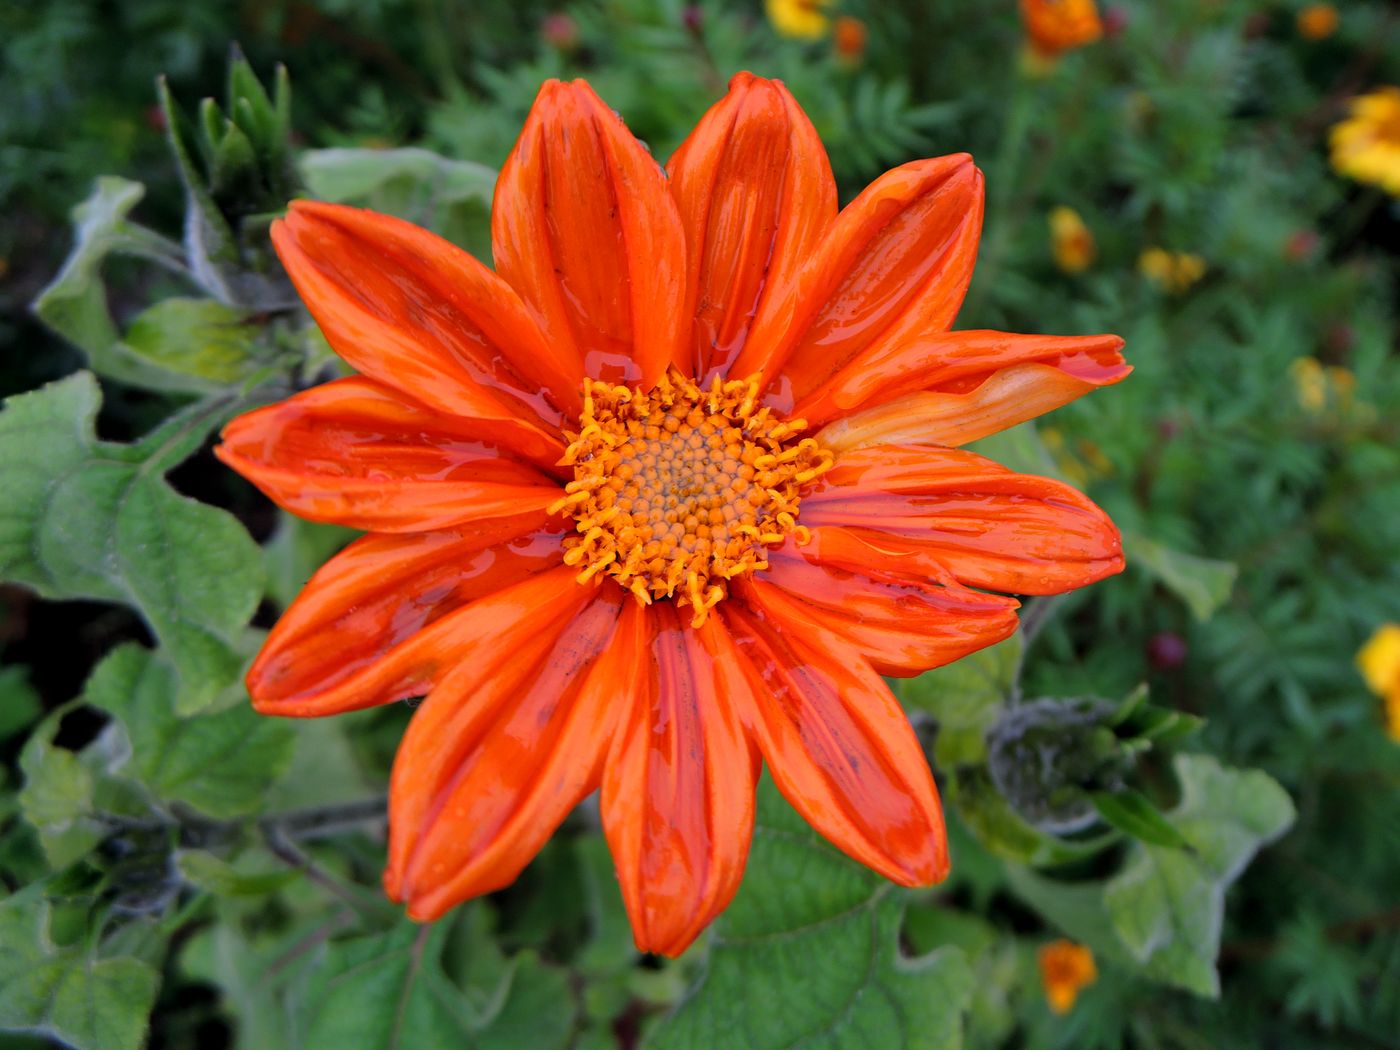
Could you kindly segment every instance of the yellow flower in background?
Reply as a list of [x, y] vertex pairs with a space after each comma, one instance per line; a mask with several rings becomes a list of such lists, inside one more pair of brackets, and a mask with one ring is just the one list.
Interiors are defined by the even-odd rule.
[[1338, 173], [1361, 182], [1378, 185], [1391, 195], [1400, 196], [1400, 87], [1388, 86], [1350, 100], [1350, 117], [1333, 126], [1330, 136], [1331, 164]]
[[1097, 40], [1103, 35], [1103, 26], [1094, 0], [1020, 0], [1021, 15], [1033, 49], [1043, 56], [1052, 56], [1084, 46]]
[[1391, 622], [1381, 625], [1357, 654], [1356, 662], [1368, 687], [1384, 699], [1387, 719], [1387, 731], [1393, 740], [1400, 744], [1400, 623]]
[[1294, 360], [1289, 367], [1299, 404], [1307, 411], [1314, 414], [1321, 414], [1330, 404], [1335, 408], [1344, 410], [1350, 408], [1354, 400], [1356, 382], [1354, 374], [1348, 369], [1340, 366], [1324, 366], [1314, 357], [1306, 356]]
[[1059, 940], [1042, 946], [1038, 949], [1037, 958], [1046, 997], [1050, 1007], [1056, 1014], [1065, 1014], [1072, 1008], [1081, 990], [1093, 983], [1098, 976], [1092, 953], [1088, 948], [1067, 940]]
[[1139, 257], [1138, 264], [1139, 271], [1152, 282], [1177, 295], [1186, 291], [1203, 277], [1206, 271], [1206, 261], [1197, 254], [1171, 252], [1159, 247], [1152, 247], [1143, 251]]
[[1325, 407], [1327, 396], [1327, 383], [1323, 367], [1315, 357], [1306, 356], [1292, 361], [1289, 370], [1294, 383], [1297, 398], [1300, 405], [1309, 412], [1319, 412]]
[[832, 0], [765, 0], [765, 11], [770, 22], [780, 35], [796, 39], [815, 40], [824, 37], [830, 29], [830, 19], [825, 12], [832, 6]]
[[1339, 22], [1338, 12], [1332, 4], [1320, 4], [1307, 5], [1297, 15], [1296, 23], [1299, 34], [1306, 39], [1316, 41], [1328, 38], [1335, 32]]
[[1369, 688], [1378, 695], [1386, 696], [1400, 690], [1400, 623], [1389, 622], [1380, 626], [1357, 654], [1357, 664]]
[[1063, 271], [1070, 274], [1077, 274], [1087, 269], [1096, 257], [1096, 243], [1092, 233], [1075, 210], [1064, 206], [1053, 208], [1049, 215], [1049, 223], [1053, 255], [1056, 265]]

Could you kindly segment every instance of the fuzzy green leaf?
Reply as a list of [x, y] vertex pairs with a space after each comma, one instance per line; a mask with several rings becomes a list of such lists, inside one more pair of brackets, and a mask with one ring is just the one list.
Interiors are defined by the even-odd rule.
[[136, 446], [97, 441], [92, 428], [101, 395], [91, 374], [79, 373], [41, 389], [6, 400], [0, 415], [0, 488], [7, 496], [0, 514], [0, 579], [23, 583], [52, 599], [86, 598], [124, 603], [139, 610], [175, 663], [180, 679], [177, 707], [183, 714], [209, 705], [237, 679], [252, 644], [246, 625], [263, 591], [262, 554], [240, 524], [226, 512], [178, 495], [161, 476], [190, 453], [229, 408], [219, 401], [187, 410]]
[[1115, 792], [1100, 791], [1090, 794], [1093, 805], [1101, 817], [1112, 826], [1141, 841], [1169, 848], [1181, 848], [1189, 845], [1181, 834], [1151, 803], [1145, 796], [1133, 789], [1122, 789]]
[[125, 345], [136, 356], [168, 371], [191, 377], [187, 389], [217, 390], [248, 377], [258, 366], [257, 350], [258, 326], [249, 323], [246, 312], [210, 299], [177, 298], [161, 300], [137, 316], [126, 332]]
[[77, 947], [56, 947], [49, 935], [50, 908], [42, 899], [27, 891], [0, 902], [0, 1029], [39, 1032], [80, 1050], [135, 1050], [144, 1043], [148, 1015], [153, 1005], [159, 981], [156, 971], [144, 962], [128, 957], [97, 959]]
[[1290, 798], [1276, 782], [1260, 771], [1242, 771], [1222, 767], [1214, 758], [1202, 755], [1177, 755], [1174, 765], [1182, 790], [1181, 802], [1167, 819], [1191, 846], [1191, 851], [1148, 845], [1139, 846], [1123, 870], [1106, 885], [1105, 903], [1119, 937], [1149, 976], [1213, 998], [1219, 994], [1219, 981], [1214, 962], [1219, 946], [1226, 890], [1260, 848], [1280, 836], [1293, 823], [1295, 812]]
[[180, 717], [176, 705], [177, 680], [173, 669], [156, 655], [132, 643], [113, 651], [97, 666], [87, 684], [83, 700], [118, 717], [128, 733], [133, 753], [128, 769], [161, 800], [183, 802], [215, 818], [227, 818], [255, 811], [276, 778], [288, 767], [296, 737], [290, 724], [259, 716], [243, 703], [209, 714]]
[[181, 378], [144, 359], [125, 344], [120, 331], [110, 312], [101, 271], [108, 256], [115, 253], [149, 258], [170, 269], [184, 270], [179, 246], [128, 219], [128, 215], [146, 193], [142, 184], [115, 177], [101, 177], [92, 195], [73, 210], [76, 243], [59, 273], [34, 302], [34, 311], [46, 324], [85, 353], [93, 370], [113, 379], [153, 389], [180, 390], [188, 388]]
[[904, 905], [897, 888], [829, 848], [765, 781], [746, 879], [732, 906], [714, 926], [705, 974], [677, 1011], [656, 1031], [652, 1046], [666, 1050], [740, 1045], [755, 1050], [790, 1046], [821, 1047], [941, 1048], [961, 1045], [962, 1015], [971, 994], [971, 976], [961, 950], [946, 947], [916, 959], [903, 956], [898, 939]]

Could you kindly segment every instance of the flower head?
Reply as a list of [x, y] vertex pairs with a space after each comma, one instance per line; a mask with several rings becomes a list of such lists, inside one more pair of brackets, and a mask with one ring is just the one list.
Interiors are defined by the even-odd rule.
[[1331, 164], [1338, 173], [1358, 181], [1378, 185], [1391, 195], [1400, 196], [1400, 87], [1389, 86], [1350, 100], [1350, 117], [1333, 126], [1330, 134]]
[[1299, 405], [1310, 414], [1319, 415], [1331, 407], [1340, 411], [1352, 407], [1355, 393], [1355, 376], [1350, 370], [1340, 366], [1324, 366], [1315, 357], [1305, 356], [1292, 361], [1289, 368]]
[[851, 856], [904, 886], [936, 883], [949, 865], [936, 787], [911, 727], [881, 676], [913, 676], [1007, 637], [1016, 627], [1016, 594], [1058, 594], [1121, 570], [1119, 533], [1095, 504], [1060, 482], [1013, 473], [960, 447], [1125, 377], [1120, 339], [949, 331], [971, 278], [983, 211], [982, 177], [966, 154], [911, 162], [883, 175], [842, 211], [822, 143], [782, 84], [740, 74], [663, 170], [585, 83], [546, 83], [498, 180], [492, 220], [494, 272], [436, 236], [396, 219], [342, 206], [297, 201], [272, 233], [283, 263], [331, 345], [358, 373], [237, 418], [217, 453], [288, 511], [369, 532], [322, 567], [275, 627], [247, 677], [255, 707], [268, 715], [323, 716], [423, 694], [391, 774], [388, 892], [420, 920], [512, 882], [575, 805], [601, 786], [601, 815], [639, 947], [679, 954], [735, 894], [748, 851], [760, 765], [820, 833]]
[[1075, 210], [1062, 206], [1052, 210], [1049, 215], [1052, 252], [1056, 264], [1064, 273], [1074, 274], [1082, 272], [1090, 266], [1096, 257], [1097, 247], [1092, 233]]
[[1339, 14], [1333, 5], [1324, 3], [1308, 4], [1299, 11], [1296, 20], [1297, 29], [1300, 35], [1307, 40], [1318, 41], [1330, 37], [1336, 30], [1339, 23]]
[[858, 65], [864, 56], [868, 40], [868, 28], [862, 20], [849, 16], [841, 16], [835, 20], [833, 27], [833, 47], [838, 60], [848, 66]]
[[1377, 629], [1357, 655], [1357, 664], [1369, 689], [1382, 698], [1385, 704], [1388, 734], [1400, 744], [1400, 623], [1386, 623]]
[[817, 40], [827, 35], [832, 25], [827, 12], [834, 0], [765, 0], [765, 10], [770, 23], [780, 35], [796, 39]]
[[1047, 1001], [1056, 1014], [1065, 1014], [1071, 1010], [1080, 992], [1096, 980], [1098, 975], [1092, 952], [1086, 947], [1067, 940], [1059, 940], [1042, 946], [1038, 949], [1037, 960]]
[[1103, 26], [1094, 0], [1020, 0], [1021, 16], [1033, 49], [1042, 55], [1052, 57], [1097, 41], [1103, 34]]
[[1184, 293], [1204, 276], [1206, 269], [1205, 259], [1196, 254], [1170, 252], [1159, 247], [1145, 249], [1139, 256], [1138, 265], [1139, 271], [1149, 280], [1163, 289], [1174, 294]]

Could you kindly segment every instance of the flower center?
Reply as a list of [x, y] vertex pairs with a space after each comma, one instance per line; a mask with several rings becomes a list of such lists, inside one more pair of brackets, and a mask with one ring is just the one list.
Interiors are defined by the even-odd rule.
[[609, 574], [645, 605], [664, 596], [692, 609], [692, 626], [702, 625], [710, 609], [726, 596], [728, 580], [767, 567], [766, 548], [793, 533], [798, 542], [807, 542], [807, 530], [796, 523], [800, 488], [831, 467], [834, 457], [810, 437], [798, 439], [806, 420], [784, 420], [757, 404], [758, 379], [723, 381], [716, 377], [707, 390], [672, 370], [648, 391], [586, 379], [580, 426], [560, 463], [573, 466], [576, 474], [550, 512], [572, 514], [576, 532], [565, 540], [565, 563], [580, 567], [579, 583]]

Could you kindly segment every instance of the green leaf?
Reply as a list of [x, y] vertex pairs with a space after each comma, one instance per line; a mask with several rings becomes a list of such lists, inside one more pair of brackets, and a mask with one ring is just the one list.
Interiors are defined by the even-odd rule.
[[84, 701], [111, 713], [121, 721], [132, 744], [132, 758], [125, 771], [134, 774], [160, 800], [185, 803], [214, 818], [228, 818], [256, 811], [273, 782], [288, 767], [295, 744], [295, 732], [286, 722], [258, 715], [243, 703], [213, 713], [182, 717], [177, 713], [176, 695], [177, 681], [173, 669], [156, 655], [132, 642], [113, 651], [94, 670], [84, 691]]
[[22, 749], [18, 763], [26, 781], [18, 799], [24, 818], [38, 831], [42, 847], [52, 869], [62, 869], [88, 853], [111, 832], [111, 826], [97, 818], [101, 812], [131, 816], [145, 815], [147, 809], [139, 795], [115, 776], [118, 770], [130, 759], [130, 743], [112, 727], [107, 727], [78, 752], [54, 744], [54, 738], [75, 701], [52, 712], [33, 732]]
[[192, 381], [186, 388], [215, 391], [249, 377], [260, 364], [257, 354], [259, 327], [249, 322], [245, 311], [212, 300], [175, 297], [160, 301], [137, 316], [128, 329], [125, 342], [128, 349], [138, 357], [168, 371], [190, 377]]
[[1034, 422], [1026, 422], [981, 439], [968, 446], [969, 450], [995, 461], [1019, 473], [1065, 480], [1041, 438]]
[[1295, 810], [1285, 790], [1261, 771], [1241, 771], [1222, 767], [1214, 758], [1202, 755], [1177, 755], [1174, 765], [1182, 789], [1182, 801], [1167, 819], [1191, 846], [1190, 851], [1147, 845], [1139, 846], [1122, 871], [1105, 888], [1105, 903], [1119, 937], [1148, 975], [1207, 997], [1219, 996], [1219, 981], [1214, 962], [1219, 946], [1226, 890], [1260, 848], [1280, 836], [1294, 822]]
[[279, 512], [279, 523], [271, 538], [263, 547], [268, 567], [268, 595], [284, 610], [307, 584], [313, 574], [333, 555], [359, 534], [354, 530], [341, 526], [306, 521], [285, 512]]
[[248, 872], [207, 852], [199, 850], [186, 850], [176, 856], [176, 864], [181, 876], [191, 884], [218, 896], [231, 897], [260, 897], [274, 892], [300, 877], [300, 872], [284, 868], [276, 870]]
[[232, 405], [227, 399], [192, 407], [134, 446], [97, 441], [92, 428], [101, 395], [91, 373], [79, 374], [7, 400], [0, 414], [0, 487], [6, 498], [0, 513], [0, 578], [29, 585], [46, 599], [86, 598], [123, 603], [139, 610], [175, 663], [180, 679], [177, 707], [183, 714], [209, 705], [236, 682], [253, 642], [246, 625], [262, 595], [264, 566], [260, 550], [240, 524], [226, 512], [178, 495], [162, 478], [163, 473], [192, 452]]
[[1238, 573], [1237, 566], [1229, 562], [1201, 557], [1170, 549], [1140, 534], [1125, 532], [1122, 537], [1127, 564], [1140, 566], [1155, 577], [1185, 603], [1197, 621], [1206, 622], [1228, 600]]
[[962, 1016], [972, 992], [970, 974], [962, 952], [948, 946], [916, 959], [902, 955], [898, 938], [905, 905], [897, 888], [826, 846], [766, 781], [760, 791], [760, 810], [745, 880], [733, 904], [714, 926], [704, 975], [677, 1011], [656, 1030], [651, 1046], [665, 1049], [743, 1046], [752, 1050], [794, 1046], [928, 1048], [960, 1046]]
[[1182, 848], [1189, 845], [1181, 834], [1152, 804], [1144, 795], [1133, 789], [1125, 788], [1114, 792], [1101, 791], [1091, 793], [1091, 799], [1096, 810], [1107, 823], [1134, 838], [1154, 845], [1172, 848]]
[[482, 165], [448, 159], [424, 149], [410, 148], [383, 150], [338, 148], [306, 151], [300, 158], [300, 171], [313, 197], [327, 201], [356, 204], [403, 218], [430, 229], [472, 252], [478, 259], [490, 263], [490, 208], [496, 173]]
[[42, 713], [40, 697], [28, 681], [25, 668], [18, 666], [0, 666], [0, 742], [23, 730], [38, 719]]
[[453, 1047], [475, 1049], [528, 1047], [543, 1050], [567, 1045], [573, 1022], [573, 1001], [565, 975], [540, 963], [530, 952], [516, 956], [487, 1000], [477, 1006], [444, 972], [440, 961], [451, 923], [421, 926], [405, 922], [384, 934], [332, 943], [305, 996], [311, 1010], [304, 1046], [309, 1050], [332, 1046], [340, 1050], [395, 1050], [399, 1048]]
[[52, 739], [58, 728], [63, 712], [56, 712], [26, 741], [19, 763], [26, 782], [19, 794], [20, 809], [25, 818], [39, 833], [46, 857], [55, 869], [63, 868], [87, 853], [104, 837], [104, 828], [92, 821], [95, 772], [72, 751], [53, 745]]
[[135, 1050], [144, 1043], [148, 1015], [153, 1005], [159, 981], [157, 971], [142, 961], [126, 957], [99, 959], [76, 947], [57, 947], [49, 937], [50, 909], [47, 902], [30, 891], [0, 901], [0, 1029], [40, 1032], [81, 1050]]
[[926, 712], [939, 722], [937, 757], [940, 766], [981, 762], [986, 754], [985, 735], [1014, 689], [1023, 649], [1022, 636], [1018, 633], [1001, 642], [973, 653], [951, 664], [924, 673], [916, 678], [898, 681], [895, 687], [906, 708]]
[[612, 859], [605, 839], [599, 833], [579, 837], [572, 846], [580, 867], [589, 922], [589, 939], [573, 965], [586, 974], [608, 975], [625, 971], [636, 962], [637, 954], [631, 928], [622, 900]]

